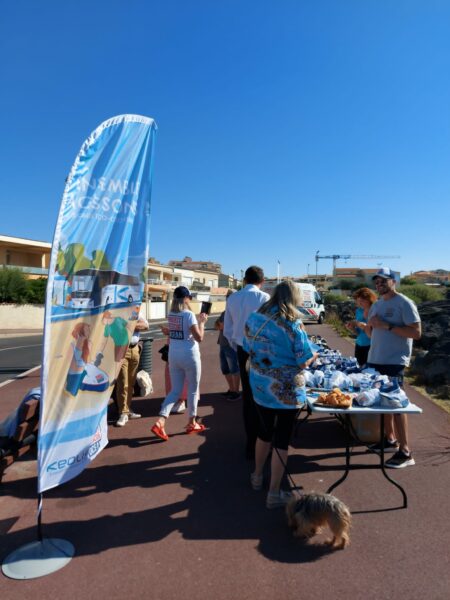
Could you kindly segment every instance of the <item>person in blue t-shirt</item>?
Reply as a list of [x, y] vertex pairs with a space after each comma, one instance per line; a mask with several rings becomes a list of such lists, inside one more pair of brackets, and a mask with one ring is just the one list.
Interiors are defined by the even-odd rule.
[[297, 286], [290, 281], [283, 281], [275, 287], [272, 297], [255, 312], [250, 315], [245, 325], [244, 350], [249, 354], [250, 368], [249, 377], [258, 416], [258, 426], [255, 453], [255, 471], [251, 474], [250, 483], [254, 490], [262, 489], [263, 477], [263, 467], [273, 446], [270, 483], [266, 503], [267, 508], [283, 507], [293, 495], [280, 489], [281, 482], [288, 454], [289, 442], [298, 411], [306, 402], [306, 389], [302, 369], [316, 358], [311, 347], [297, 308], [302, 302]]
[[360, 366], [366, 365], [371, 342], [370, 338], [366, 332], [369, 311], [371, 307], [378, 298], [374, 291], [366, 287], [362, 287], [354, 292], [353, 297], [357, 306], [355, 313], [355, 319], [347, 323], [347, 327], [357, 335], [355, 342], [355, 356]]

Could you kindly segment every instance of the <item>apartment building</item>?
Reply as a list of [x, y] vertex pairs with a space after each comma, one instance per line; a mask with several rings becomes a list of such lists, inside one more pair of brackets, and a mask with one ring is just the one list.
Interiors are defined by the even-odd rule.
[[[166, 300], [169, 292], [179, 285], [184, 285], [198, 292], [207, 292], [221, 288], [233, 287], [235, 283], [234, 278], [221, 273], [221, 264], [210, 261], [193, 261], [188, 257], [180, 261], [169, 261], [169, 264], [162, 264], [152, 256], [148, 262], [147, 289], [148, 297], [154, 300]], [[52, 245], [49, 243], [9, 236], [0, 235], [0, 267], [12, 267], [20, 269], [30, 278], [47, 277], [48, 273]]]
[[41, 277], [47, 277], [50, 260], [51, 249], [52, 245], [50, 243], [32, 240], [9, 236], [0, 235], [0, 268], [5, 267], [21, 269], [29, 278], [35, 279]]
[[168, 265], [173, 267], [189, 269], [195, 271], [221, 273], [221, 264], [210, 261], [193, 261], [191, 257], [186, 256], [183, 260], [169, 260]]

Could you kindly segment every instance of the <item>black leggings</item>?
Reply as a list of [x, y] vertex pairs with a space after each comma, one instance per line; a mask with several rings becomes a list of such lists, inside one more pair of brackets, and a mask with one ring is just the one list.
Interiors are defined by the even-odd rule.
[[298, 414], [298, 409], [273, 409], [264, 407], [256, 403], [256, 410], [258, 414], [258, 438], [267, 443], [272, 442], [272, 446], [281, 450], [288, 450], [293, 428]]
[[360, 367], [364, 366], [367, 362], [370, 345], [364, 346], [363, 346], [356, 344], [355, 347], [355, 357], [358, 361]]

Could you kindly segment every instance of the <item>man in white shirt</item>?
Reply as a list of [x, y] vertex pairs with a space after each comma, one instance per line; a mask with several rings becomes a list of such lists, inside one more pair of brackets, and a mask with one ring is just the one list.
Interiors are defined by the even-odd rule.
[[247, 437], [246, 446], [246, 456], [250, 459], [254, 457], [255, 446], [257, 435], [258, 414], [257, 414], [247, 371], [248, 353], [242, 348], [245, 324], [250, 314], [255, 311], [270, 298], [269, 294], [261, 291], [261, 287], [264, 281], [264, 272], [260, 267], [251, 266], [245, 271], [244, 282], [245, 286], [239, 291], [229, 297], [226, 308], [223, 334], [230, 344], [237, 352], [242, 387], [243, 409], [244, 425]]

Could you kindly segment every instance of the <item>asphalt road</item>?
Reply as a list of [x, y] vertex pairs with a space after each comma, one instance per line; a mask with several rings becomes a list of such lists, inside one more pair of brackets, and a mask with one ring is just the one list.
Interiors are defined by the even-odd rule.
[[41, 333], [35, 335], [11, 337], [0, 338], [0, 383], [13, 378], [35, 367], [41, 363], [42, 347], [42, 343], [43, 337]]
[[[43, 334], [35, 334], [27, 336], [13, 336], [0, 338], [0, 384], [8, 380], [10, 380], [40, 365], [42, 361], [42, 352]], [[158, 324], [166, 321], [162, 321], [157, 323], [151, 323], [149, 332], [145, 332], [144, 336], [149, 336], [156, 340], [164, 337]], [[207, 330], [213, 329], [215, 320], [218, 315], [212, 315], [208, 320], [206, 327]]]

